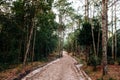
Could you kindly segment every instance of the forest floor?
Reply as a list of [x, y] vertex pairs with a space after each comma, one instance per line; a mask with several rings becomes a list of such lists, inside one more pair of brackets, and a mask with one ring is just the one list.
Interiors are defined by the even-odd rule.
[[6, 69], [2, 71], [0, 71], [0, 80], [12, 80], [16, 78], [19, 78], [16, 80], [20, 80], [20, 78], [21, 78], [30, 72], [35, 69], [43, 66], [52, 61], [56, 59], [56, 54], [52, 54], [48, 56], [47, 60], [42, 60], [37, 62], [27, 63], [27, 64], [23, 69], [22, 64], [11, 65], [7, 67], [9, 67], [9, 69]]
[[[36, 62], [27, 64], [27, 66], [23, 69], [22, 70], [22, 65], [20, 64], [16, 66], [14, 65], [15, 67], [11, 69], [3, 70], [5, 71], [0, 72], [0, 80], [11, 80], [18, 76], [21, 73], [27, 73], [27, 71], [29, 71], [31, 72], [30, 75], [25, 77], [25, 78], [23, 80], [28, 80], [30, 79], [29, 78], [34, 78], [31, 80], [88, 80], [86, 79], [85, 79], [85, 74], [83, 74], [83, 70], [89, 75], [87, 76], [86, 77], [90, 76], [91, 80], [103, 80], [101, 79], [102, 77], [102, 68], [101, 66], [97, 66], [97, 70], [95, 71], [93, 71], [93, 67], [91, 66], [86, 66], [86, 65], [81, 68], [80, 66], [79, 71], [76, 67], [76, 65], [79, 63], [77, 62], [85, 64], [84, 63], [81, 59], [75, 58], [76, 57], [72, 58], [71, 56], [64, 54], [65, 55], [61, 58], [56, 60], [53, 60], [57, 57], [55, 56], [57, 55], [53, 54], [48, 57], [49, 60], [48, 61]], [[105, 80], [120, 80], [120, 66], [116, 64], [114, 65], [108, 65], [108, 72], [107, 79], [102, 79]], [[41, 71], [42, 72], [35, 73], [33, 77], [33, 73], [30, 70], [31, 70], [33, 71], [34, 72], [33, 70], [33, 68], [40, 69]], [[26, 78], [28, 78], [29, 79], [25, 79]], [[51, 65], [46, 65], [49, 64]], [[38, 66], [37, 68], [35, 67]], [[45, 65], [47, 66], [44, 66]], [[41, 68], [42, 66], [42, 69]], [[32, 76], [31, 74], [32, 73]]]
[[85, 56], [83, 55], [78, 55], [80, 56], [75, 56], [74, 59], [75, 57], [78, 62], [83, 64], [82, 68], [85, 72], [92, 80], [120, 80], [120, 64], [119, 66], [116, 62], [114, 65], [108, 65], [108, 75], [103, 77], [105, 78], [103, 79], [101, 78], [103, 78], [102, 73], [102, 66], [101, 65], [97, 66], [96, 72], [95, 70], [94, 72], [94, 67], [92, 66], [88, 66], [85, 61]]
[[[120, 66], [118, 65], [108, 65], [108, 74], [109, 75], [105, 76], [107, 78], [102, 80], [120, 80]], [[97, 66], [97, 70], [95, 71], [93, 71], [93, 67], [91, 66], [85, 66], [87, 67], [83, 67], [83, 70], [90, 76], [92, 80], [101, 80], [102, 78], [102, 66]]]
[[67, 54], [67, 52], [63, 52], [63, 57], [56, 60], [50, 63], [43, 67], [36, 70], [32, 72], [21, 80], [92, 80], [84, 73], [85, 72], [78, 68], [79, 67], [82, 65], [78, 65], [76, 60]]

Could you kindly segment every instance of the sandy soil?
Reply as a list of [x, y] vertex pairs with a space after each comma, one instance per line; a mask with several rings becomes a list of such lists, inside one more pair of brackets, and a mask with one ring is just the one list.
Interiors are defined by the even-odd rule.
[[79, 72], [77, 69], [75, 65], [77, 62], [76, 60], [67, 54], [68, 53], [64, 51], [63, 53], [63, 57], [52, 62], [42, 68], [38, 69], [35, 71], [34, 71], [28, 75], [24, 78], [21, 80], [89, 80], [85, 78], [84, 73], [83, 75], [81, 69]]

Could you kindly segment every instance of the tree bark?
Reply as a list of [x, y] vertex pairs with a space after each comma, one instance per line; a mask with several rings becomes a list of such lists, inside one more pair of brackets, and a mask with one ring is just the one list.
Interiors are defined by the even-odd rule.
[[116, 30], [117, 32], [116, 21], [116, 2], [115, 5], [115, 59], [116, 61], [117, 53], [117, 35]]
[[[62, 30], [62, 13], [60, 11], [59, 19], [59, 23], [60, 23], [58, 31], [59, 39], [59, 43], [58, 41], [59, 46], [58, 53], [59, 53], [59, 57], [61, 57], [62, 54], [61, 53], [62, 43], [61, 42]], [[60, 35], [61, 35], [61, 36], [60, 37]]]
[[113, 29], [113, 7], [112, 5], [111, 14], [112, 12], [111, 17], [111, 22], [112, 24], [111, 23], [112, 33], [112, 59], [114, 59], [114, 42]]
[[35, 21], [34, 24], [34, 36], [33, 43], [32, 56], [32, 63], [34, 60], [34, 51], [35, 47], [36, 35], [36, 30]]
[[85, 19], [88, 20], [89, 16], [89, 1], [87, 0], [85, 0]]
[[[35, 13], [32, 19], [31, 20], [32, 24], [31, 25], [30, 31], [28, 31], [29, 33], [28, 39], [26, 45], [26, 49], [24, 57], [23, 66], [23, 68], [26, 64], [27, 58], [29, 51], [31, 43], [33, 32], [35, 25], [34, 26], [35, 22], [35, 18], [36, 14], [35, 16], [36, 13]], [[32, 5], [35, 6], [36, 2], [36, 0], [32, 0]], [[36, 8], [35, 7], [35, 12], [36, 12]]]
[[89, 18], [89, 0], [85, 0], [87, 1], [86, 8], [87, 6], [87, 18]]
[[99, 31], [98, 34], [98, 38], [97, 42], [98, 40], [97, 45], [97, 49], [96, 53], [98, 57], [99, 50], [100, 40], [100, 29], [97, 31]]
[[30, 46], [33, 33], [33, 26], [32, 26], [30, 31], [29, 40], [28, 40], [26, 49], [24, 58], [23, 65], [24, 67], [26, 64], [27, 57], [29, 50], [29, 48]]
[[[90, 19], [91, 25], [92, 38], [93, 46], [94, 53], [96, 56], [96, 47], [95, 43], [94, 34], [93, 30], [94, 26], [92, 19]], [[94, 18], [94, 14], [95, 12], [93, 8], [93, 14], [92, 16], [91, 14], [92, 18]], [[91, 11], [92, 11], [92, 10], [91, 9]]]
[[106, 75], [108, 71], [107, 66], [107, 6], [108, 0], [102, 0], [102, 48], [103, 58], [102, 56], [103, 60], [102, 58], [103, 71], [103, 75]]

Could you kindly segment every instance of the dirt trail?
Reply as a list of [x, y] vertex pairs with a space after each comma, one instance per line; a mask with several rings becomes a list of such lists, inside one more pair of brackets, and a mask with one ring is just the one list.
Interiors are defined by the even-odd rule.
[[68, 55], [67, 56], [67, 52], [64, 51], [63, 53], [63, 57], [59, 59], [55, 60], [57, 61], [51, 62], [51, 63], [47, 65], [42, 68], [38, 69], [35, 71], [34, 71], [28, 75], [24, 78], [21, 80], [91, 80], [88, 78], [86, 78], [81, 70], [78, 71], [77, 67], [75, 65], [77, 62], [75, 59]]

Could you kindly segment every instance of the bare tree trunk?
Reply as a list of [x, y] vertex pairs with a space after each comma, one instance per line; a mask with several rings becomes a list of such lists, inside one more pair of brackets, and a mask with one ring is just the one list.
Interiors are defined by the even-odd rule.
[[[62, 18], [61, 13], [60, 11], [59, 19], [59, 23], [60, 23], [58, 32], [59, 36], [59, 52], [58, 50], [59, 54], [59, 56], [60, 58], [62, 54], [61, 53], [62, 43], [61, 42], [62, 30]], [[60, 37], [60, 35], [61, 35], [61, 36]]]
[[85, 0], [85, 19], [88, 20], [89, 16], [89, 1], [87, 0]]
[[64, 45], [64, 35], [65, 37], [64, 28], [63, 31], [63, 38], [62, 49], [62, 53], [63, 55]]
[[[58, 44], [58, 53], [60, 57], [60, 48], [61, 44], [60, 46], [61, 39], [59, 36]], [[60, 37], [60, 33], [58, 29], [58, 37], [59, 35]]]
[[117, 35], [116, 30], [117, 32], [116, 25], [116, 2], [115, 5], [115, 59], [116, 61], [117, 53]]
[[91, 25], [92, 36], [93, 42], [94, 53], [96, 56], [96, 49], [94, 36], [93, 29]]
[[87, 0], [87, 5], [86, 3], [87, 11], [87, 18], [89, 18], [89, 0]]
[[75, 51], [77, 55], [79, 55], [78, 51], [78, 47], [77, 38], [75, 41]]
[[32, 55], [32, 63], [34, 60], [34, 52], [35, 46], [36, 34], [36, 30], [35, 21], [34, 24], [34, 37], [33, 42]]
[[100, 29], [97, 31], [99, 31], [98, 34], [98, 39], [97, 46], [97, 50], [96, 54], [98, 57], [99, 50], [100, 38]]
[[102, 48], [103, 58], [102, 56], [103, 60], [102, 58], [103, 71], [103, 75], [106, 75], [108, 71], [107, 68], [107, 6], [108, 0], [102, 0]]
[[23, 65], [24, 67], [26, 64], [27, 56], [28, 54], [31, 41], [33, 33], [33, 26], [32, 26], [30, 31], [29, 40], [28, 39], [26, 50], [24, 58]]
[[112, 59], [114, 59], [114, 42], [113, 29], [113, 5], [111, 11], [112, 12], [111, 17], [111, 22], [112, 24], [111, 23], [112, 33]]
[[[95, 43], [94, 34], [93, 30], [94, 26], [92, 19], [90, 19], [91, 25], [92, 38], [93, 46], [95, 56], [96, 54], [96, 48]], [[91, 15], [93, 19], [94, 17], [94, 9], [93, 11], [93, 15]], [[92, 10], [91, 9], [91, 11], [92, 11]]]
[[85, 0], [85, 18], [86, 20], [87, 12], [87, 0]]

